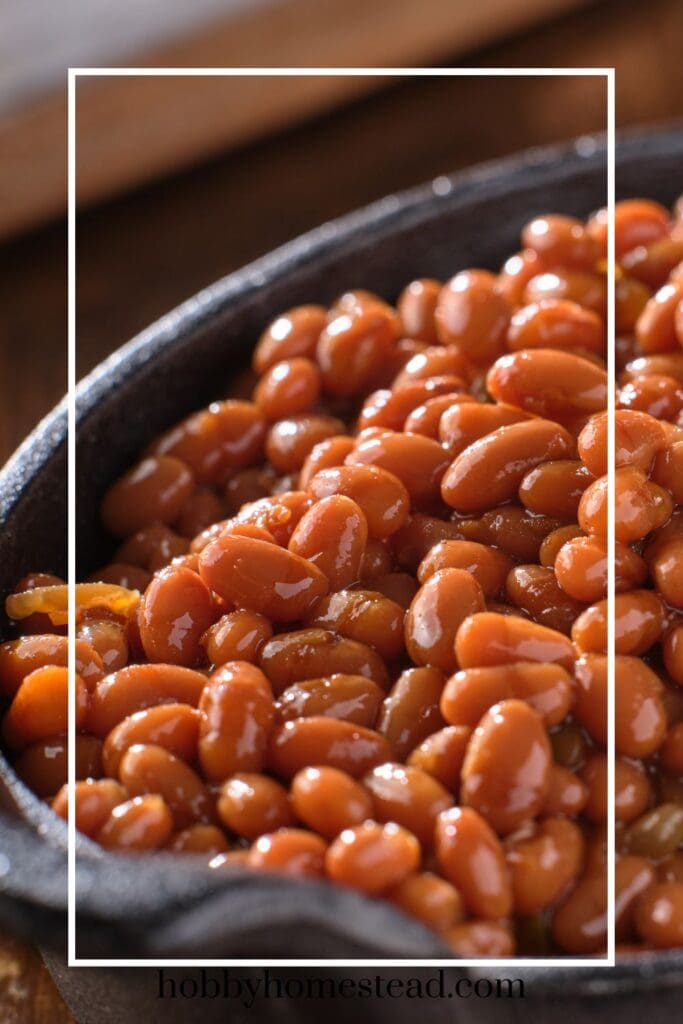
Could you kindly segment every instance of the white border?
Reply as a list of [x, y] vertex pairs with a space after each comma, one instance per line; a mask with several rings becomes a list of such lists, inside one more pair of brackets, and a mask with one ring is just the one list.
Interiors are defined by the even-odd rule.
[[[76, 85], [78, 77], [247, 77], [360, 76], [369, 77], [605, 77], [607, 85], [607, 132], [608, 281], [614, 279], [613, 215], [615, 198], [615, 68], [348, 68], [177, 68], [85, 67], [68, 69], [68, 442], [67, 453], [69, 623], [75, 622], [76, 516], [76, 411], [75, 400], [76, 374]], [[262, 959], [104, 959], [76, 957], [76, 873], [75, 822], [72, 808], [75, 773], [75, 702], [69, 701], [68, 732], [68, 777], [69, 781], [67, 967], [358, 967], [506, 967], [613, 967], [615, 963], [614, 908], [614, 625], [613, 618], [614, 596], [614, 408], [614, 289], [608, 288], [607, 334], [608, 340], [608, 467], [608, 817], [607, 856], [608, 912], [608, 954], [606, 958], [418, 959]], [[69, 630], [69, 693], [75, 693], [75, 630]]]

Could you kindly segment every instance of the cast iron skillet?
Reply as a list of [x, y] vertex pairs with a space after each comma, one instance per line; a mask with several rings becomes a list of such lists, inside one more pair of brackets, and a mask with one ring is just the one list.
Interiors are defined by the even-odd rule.
[[[328, 302], [345, 289], [362, 285], [392, 299], [416, 275], [444, 278], [463, 266], [496, 267], [516, 246], [520, 228], [532, 215], [549, 210], [584, 216], [605, 201], [605, 153], [601, 140], [583, 139], [569, 145], [551, 147], [481, 166], [380, 202], [317, 229], [199, 293], [118, 351], [80, 385], [78, 395], [78, 550], [80, 574], [106, 561], [110, 542], [100, 531], [94, 514], [104, 489], [134, 458], [150, 437], [208, 401], [228, 394], [231, 376], [244, 364], [262, 327], [280, 310], [304, 302]], [[290, 957], [426, 958], [448, 955], [432, 934], [387, 907], [323, 885], [204, 872], [165, 854], [133, 860], [106, 855], [83, 839], [79, 851], [79, 956]], [[0, 796], [12, 813], [0, 820], [0, 924], [58, 951], [63, 941], [65, 895], [65, 826], [20, 784], [0, 754]], [[5, 593], [25, 571], [46, 569], [64, 574], [65, 472], [65, 412], [61, 406], [39, 426], [0, 474], [0, 593]], [[561, 992], [565, 1011], [592, 1014], [607, 996], [624, 1020], [635, 1020], [656, 997], [658, 1022], [668, 1020], [682, 991], [683, 951], [644, 957], [614, 970], [557, 968], [506, 971], [527, 980], [527, 996], [539, 1001]], [[118, 1020], [187, 1020], [187, 1010], [154, 998], [154, 984], [143, 971], [63, 971], [59, 955], [49, 958], [82, 1024]], [[627, 137], [618, 146], [618, 196], [645, 195], [670, 203], [681, 189], [683, 133], [668, 132]], [[458, 1001], [458, 1020], [488, 1020], [483, 1001], [473, 1010]], [[435, 1001], [420, 1006], [430, 1021], [453, 1019], [442, 1003]], [[495, 1020], [517, 1019], [516, 1004], [495, 1000]], [[227, 1019], [221, 1000], [201, 1004], [204, 1019]], [[297, 1006], [297, 1020], [307, 1019], [305, 1005]]]

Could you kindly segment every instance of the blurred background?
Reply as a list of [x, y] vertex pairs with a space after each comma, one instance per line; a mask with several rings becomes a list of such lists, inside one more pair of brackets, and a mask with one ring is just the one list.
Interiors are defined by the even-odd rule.
[[[80, 81], [77, 90], [78, 183], [79, 187], [77, 304], [78, 370], [82, 375], [147, 324], [207, 284], [315, 225], [392, 192], [486, 159], [605, 128], [605, 79], [344, 78], [331, 76], [257, 79], [92, 78]], [[22, 0], [0, 0], [0, 464], [64, 392], [66, 377], [66, 67], [71, 66], [520, 66], [617, 66], [617, 120], [620, 127], [665, 122], [683, 115], [682, 0], [390, 0], [144, 0]], [[5, 1024], [64, 1024], [71, 1021], [33, 951], [0, 938], [0, 1020]]]

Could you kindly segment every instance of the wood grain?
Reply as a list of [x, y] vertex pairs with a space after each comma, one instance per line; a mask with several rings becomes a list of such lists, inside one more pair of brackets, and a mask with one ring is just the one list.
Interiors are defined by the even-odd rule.
[[39, 955], [28, 947], [12, 939], [0, 937], [0, 1021], [4, 1024], [77, 1024], [60, 997]]
[[[111, 61], [115, 65], [163, 67], [419, 66], [454, 57], [537, 21], [585, 4], [589, 0], [491, 0], [478, 4], [446, 3], [436, 0], [289, 0], [284, 2], [251, 4], [173, 41]], [[80, 79], [77, 87], [79, 200], [83, 205], [200, 160], [227, 147], [258, 138], [382, 86], [378, 78], [322, 76], [281, 79], [240, 79], [238, 84], [214, 79], [104, 78]], [[66, 189], [65, 88], [61, 87], [0, 120], [0, 151], [9, 156], [0, 165], [0, 236], [23, 230], [64, 210]]]

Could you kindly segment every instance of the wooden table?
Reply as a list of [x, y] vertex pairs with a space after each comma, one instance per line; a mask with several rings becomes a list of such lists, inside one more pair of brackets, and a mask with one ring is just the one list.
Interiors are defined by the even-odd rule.
[[[593, 80], [575, 79], [497, 81], [442, 78], [402, 82], [332, 115], [217, 160], [84, 215], [79, 222], [78, 331], [79, 372], [84, 373], [141, 328], [204, 285], [314, 225], [385, 194], [460, 167], [529, 146], [604, 128], [604, 88]], [[617, 66], [618, 122], [622, 126], [681, 117], [683, 88], [680, 40], [683, 35], [683, 6], [679, 0], [614, 0], [582, 11], [471, 56], [471, 66]], [[65, 387], [65, 228], [55, 223], [0, 249], [0, 462], [62, 395]], [[33, 954], [19, 944], [4, 943], [0, 950], [0, 1020], [9, 1024], [59, 1024], [70, 1020]], [[29, 993], [23, 1000], [7, 1002], [8, 963], [11, 985]]]

